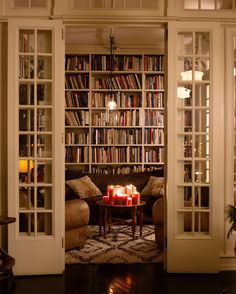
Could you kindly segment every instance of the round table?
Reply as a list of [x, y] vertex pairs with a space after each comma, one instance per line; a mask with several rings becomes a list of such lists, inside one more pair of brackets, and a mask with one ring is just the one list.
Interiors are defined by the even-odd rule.
[[[136, 225], [139, 224], [140, 228], [140, 237], [142, 236], [142, 232], [143, 210], [143, 206], [147, 203], [144, 201], [142, 201], [138, 204], [128, 205], [124, 205], [110, 204], [104, 203], [102, 200], [97, 202], [99, 206], [99, 233], [101, 236], [102, 228], [103, 226], [104, 238], [106, 238], [107, 227], [108, 228], [110, 232], [111, 225], [120, 224], [124, 224], [131, 225], [132, 229], [132, 236], [134, 240], [135, 238]], [[127, 209], [131, 209], [132, 217], [131, 219], [116, 218], [112, 217], [112, 211], [114, 208], [118, 208], [122, 210]], [[138, 217], [139, 222], [138, 224], [137, 219]]]

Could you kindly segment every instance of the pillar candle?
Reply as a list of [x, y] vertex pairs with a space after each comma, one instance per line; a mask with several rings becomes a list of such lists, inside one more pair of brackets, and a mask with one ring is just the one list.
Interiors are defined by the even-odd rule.
[[130, 196], [128, 196], [128, 205], [132, 205], [132, 197]]
[[124, 194], [126, 195], [123, 195], [123, 205], [128, 205], [128, 194]]
[[110, 203], [110, 199], [109, 196], [106, 195], [102, 197], [104, 205], [105, 204], [109, 204]]
[[140, 193], [138, 192], [136, 192], [132, 194], [133, 205], [134, 204], [140, 204]]

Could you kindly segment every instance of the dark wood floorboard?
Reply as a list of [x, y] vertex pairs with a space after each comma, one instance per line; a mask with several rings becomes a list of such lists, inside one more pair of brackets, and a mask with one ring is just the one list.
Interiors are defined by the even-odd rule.
[[58, 276], [46, 276], [16, 277], [16, 287], [9, 287], [0, 280], [0, 293], [21, 294], [88, 294], [167, 294], [236, 294], [236, 272], [223, 272], [219, 274], [166, 274], [162, 269], [161, 264], [145, 264], [123, 265], [67, 265], [64, 275]]

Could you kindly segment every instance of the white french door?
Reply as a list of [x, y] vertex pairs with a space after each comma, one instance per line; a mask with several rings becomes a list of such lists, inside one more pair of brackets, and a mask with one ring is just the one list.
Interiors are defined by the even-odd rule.
[[64, 80], [64, 43], [62, 31], [63, 27], [60, 21], [21, 20], [20, 19], [9, 20], [8, 29], [8, 149], [8, 215], [16, 218], [16, 223], [9, 226], [9, 252], [16, 260], [14, 271], [15, 275], [51, 274], [62, 273], [64, 268], [64, 250], [63, 246], [64, 228], [64, 196], [63, 143], [62, 138], [64, 122], [63, 106]]
[[196, 273], [219, 272], [220, 240], [220, 226], [223, 207], [222, 202], [224, 195], [224, 118], [223, 113], [224, 101], [221, 89], [223, 89], [223, 80], [220, 69], [220, 30], [218, 24], [210, 23], [170, 22], [168, 29], [168, 155], [167, 196], [167, 262], [166, 267], [168, 272], [189, 272]]

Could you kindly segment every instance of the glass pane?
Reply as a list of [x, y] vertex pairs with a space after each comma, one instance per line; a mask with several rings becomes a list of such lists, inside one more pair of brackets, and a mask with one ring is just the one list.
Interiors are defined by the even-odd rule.
[[209, 161], [196, 161], [195, 164], [195, 173], [194, 171], [195, 177], [195, 182], [199, 183], [209, 183], [209, 170], [210, 166]]
[[[115, 8], [124, 8], [124, 0], [115, 0]], [[113, 0], [109, 0], [111, 1]]]
[[45, 7], [46, 9], [47, 5], [47, 0], [31, 0], [31, 7]]
[[23, 53], [35, 52], [35, 44], [34, 31], [32, 30], [20, 30], [19, 35], [19, 52], [21, 53], [25, 52]]
[[195, 206], [198, 207], [209, 208], [209, 196], [210, 198], [209, 191], [209, 187], [199, 186], [198, 186], [194, 188], [195, 190]]
[[22, 79], [33, 79], [34, 77], [34, 57], [32, 56], [20, 56], [20, 58], [19, 63], [20, 61], [19, 68], [19, 78]]
[[195, 157], [205, 158], [210, 156], [210, 136], [208, 135], [196, 135], [195, 138]]
[[142, 8], [158, 8], [158, 0], [142, 0]]
[[[217, 0], [217, 9], [233, 9], [233, 1], [235, 4], [235, 0], [226, 1], [224, 0]], [[235, 9], [235, 6], [234, 7]]]
[[37, 173], [37, 182], [44, 183], [52, 183], [52, 162], [50, 161], [44, 161], [40, 160], [38, 164]]
[[19, 90], [19, 104], [22, 105], [34, 105], [34, 85], [32, 84], [26, 84], [20, 83]]
[[32, 160], [28, 160], [22, 159], [18, 161], [19, 177], [19, 181], [22, 182], [30, 183], [34, 181], [34, 161]]
[[192, 85], [186, 84], [178, 84], [177, 91], [178, 105], [179, 107], [188, 106], [192, 106]]
[[213, 10], [216, 9], [215, 4], [215, 0], [201, 0], [201, 9]]
[[184, 157], [192, 157], [192, 146], [193, 148], [192, 144], [193, 145], [192, 135], [185, 135], [184, 138], [184, 140], [182, 144], [183, 149], [183, 153], [182, 153]]
[[179, 162], [178, 165], [178, 182], [181, 183], [185, 182], [186, 183], [192, 182], [192, 162], [190, 161], [186, 161], [182, 162]]
[[210, 53], [210, 34], [207, 32], [196, 32], [195, 35], [195, 54], [198, 55], [209, 55]]
[[192, 187], [178, 187], [178, 208], [181, 209], [188, 208], [192, 208]]
[[50, 83], [44, 83], [40, 84], [41, 83], [37, 84], [37, 104], [40, 105], [52, 105], [52, 84]]
[[20, 109], [19, 112], [19, 131], [33, 131], [34, 129], [34, 110], [32, 109]]
[[193, 33], [179, 33], [178, 36], [177, 45], [178, 43], [177, 51], [178, 49], [177, 54], [180, 55], [189, 55], [193, 54]]
[[104, 8], [105, 6], [105, 0], [90, 0], [90, 8]]
[[52, 109], [45, 109], [41, 108], [37, 110], [37, 130], [40, 131], [52, 131]]
[[140, 0], [125, 0], [125, 8], [140, 8]]
[[52, 208], [52, 188], [50, 187], [38, 187], [37, 190], [37, 208], [53, 209]]
[[46, 235], [52, 235], [52, 214], [50, 213], [37, 213], [37, 229], [38, 233], [42, 233]]
[[198, 0], [184, 0], [184, 9], [199, 9], [198, 2]]
[[180, 58], [179, 61], [179, 79], [184, 81], [188, 81], [192, 80], [192, 75], [193, 59], [191, 58]]
[[195, 105], [198, 106], [205, 106], [209, 107], [210, 105], [210, 100], [209, 85], [205, 84], [196, 84], [195, 87]]
[[210, 112], [207, 108], [206, 110], [195, 110], [195, 132], [209, 132], [210, 130]]
[[37, 75], [38, 79], [51, 79], [52, 77], [52, 58], [48, 56], [46, 57], [38, 57], [37, 66]]
[[209, 59], [196, 58], [195, 65], [194, 79], [197, 81], [205, 80], [209, 81], [210, 79], [210, 71], [209, 67], [210, 63]]
[[40, 157], [52, 157], [52, 136], [50, 135], [38, 135], [37, 138], [37, 156]]
[[194, 231], [200, 233], [202, 232], [209, 233], [209, 212], [195, 212], [195, 226]]
[[37, 33], [37, 52], [40, 53], [52, 53], [52, 32], [51, 30], [45, 31], [47, 30], [38, 30]]
[[28, 235], [34, 235], [35, 228], [34, 225], [34, 214], [32, 213], [20, 213], [19, 216], [19, 232], [22, 233], [26, 233]]
[[177, 124], [179, 133], [180, 132], [191, 132], [192, 130], [192, 110], [179, 110], [178, 113], [178, 119]]
[[178, 234], [183, 234], [185, 232], [192, 232], [192, 212], [180, 212], [182, 213], [178, 213], [177, 222], [178, 222], [178, 226], [177, 228]]
[[33, 157], [34, 155], [34, 136], [32, 135], [20, 135], [19, 138], [19, 156], [22, 157]]
[[20, 187], [19, 190], [19, 208], [21, 209], [28, 210], [34, 208], [34, 187]]

